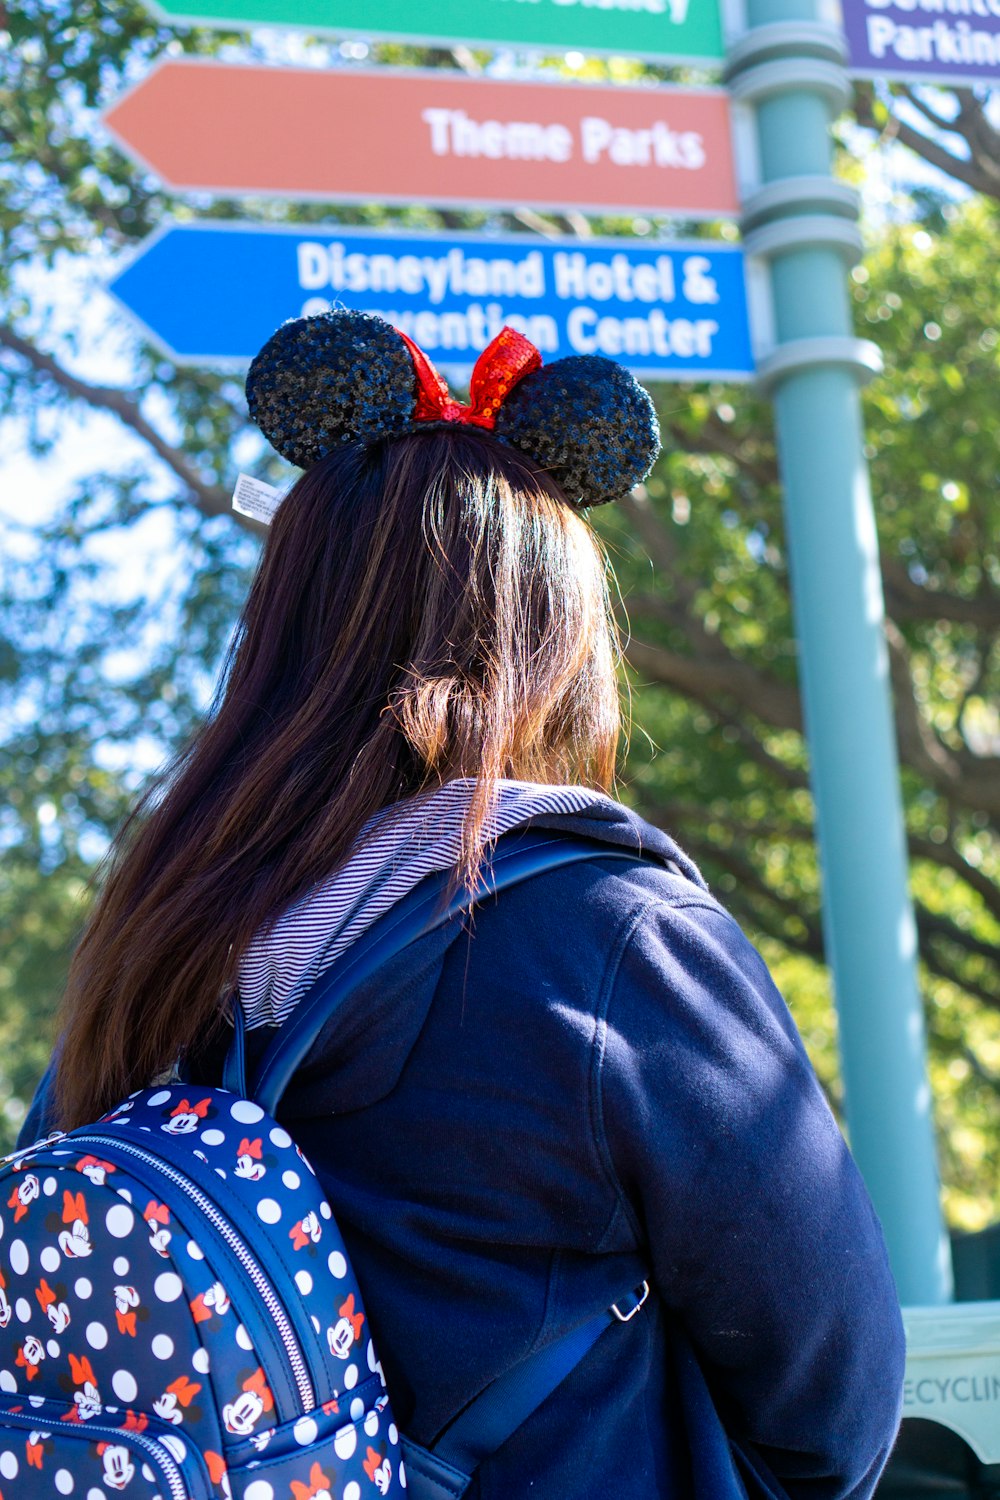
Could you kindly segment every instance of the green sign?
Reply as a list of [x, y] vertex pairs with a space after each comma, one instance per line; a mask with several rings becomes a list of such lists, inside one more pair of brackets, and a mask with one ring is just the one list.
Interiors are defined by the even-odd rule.
[[418, 0], [380, 0], [376, 7], [368, 0], [151, 0], [151, 8], [165, 19], [230, 29], [266, 25], [428, 44], [508, 45], [634, 56], [657, 61], [719, 61], [723, 55], [719, 0]]

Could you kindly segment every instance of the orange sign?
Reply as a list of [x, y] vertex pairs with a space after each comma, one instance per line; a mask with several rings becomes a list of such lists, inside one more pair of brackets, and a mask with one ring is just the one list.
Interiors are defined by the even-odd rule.
[[105, 113], [105, 123], [126, 150], [173, 188], [336, 200], [391, 201], [681, 213], [687, 218], [732, 217], [738, 212], [727, 98], [723, 90], [499, 81], [416, 70], [306, 70], [171, 59], [161, 63]]

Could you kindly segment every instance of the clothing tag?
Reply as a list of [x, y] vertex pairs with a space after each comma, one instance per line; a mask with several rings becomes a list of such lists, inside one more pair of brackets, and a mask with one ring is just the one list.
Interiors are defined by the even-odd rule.
[[232, 500], [232, 509], [265, 525], [269, 525], [284, 495], [283, 491], [245, 473], [239, 473]]

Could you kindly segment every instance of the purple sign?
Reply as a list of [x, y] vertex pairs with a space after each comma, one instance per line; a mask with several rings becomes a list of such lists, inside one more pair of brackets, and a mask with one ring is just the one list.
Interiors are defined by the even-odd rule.
[[1000, 0], [842, 0], [843, 20], [849, 51], [848, 71], [855, 76], [935, 80], [954, 83], [977, 80], [1000, 82]]

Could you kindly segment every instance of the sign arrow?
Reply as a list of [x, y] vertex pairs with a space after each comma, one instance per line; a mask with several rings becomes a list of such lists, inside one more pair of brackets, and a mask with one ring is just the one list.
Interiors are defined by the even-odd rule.
[[843, 24], [848, 44], [848, 70], [853, 76], [938, 82], [944, 87], [977, 81], [1000, 84], [1000, 11], [995, 4], [937, 5], [934, 0], [914, 6], [913, 0], [842, 0]]
[[555, 0], [499, 4], [494, 0], [419, 0], [381, 0], [375, 12], [369, 0], [205, 0], [192, 6], [191, 0], [157, 0], [149, 7], [165, 19], [228, 29], [267, 25], [426, 44], [508, 45], [636, 56], [659, 62], [680, 61], [718, 62], [724, 54], [717, 0], [617, 0], [598, 6]]
[[174, 189], [329, 200], [518, 206], [681, 214], [688, 218], [733, 217], [738, 211], [727, 97], [724, 90], [496, 81], [447, 73], [392, 69], [323, 71], [226, 64], [200, 59], [163, 60], [105, 113], [105, 124], [125, 150]]
[[179, 362], [243, 368], [283, 320], [336, 306], [377, 312], [419, 342], [439, 366], [455, 374], [468, 373], [480, 351], [506, 322], [520, 328], [539, 346], [547, 362], [569, 354], [598, 353], [613, 357], [647, 379], [747, 378], [753, 371], [741, 250], [704, 241], [637, 243], [633, 240], [549, 240], [536, 237], [383, 233], [343, 228], [205, 223], [165, 227], [146, 241], [110, 284], [110, 290], [167, 353]]

